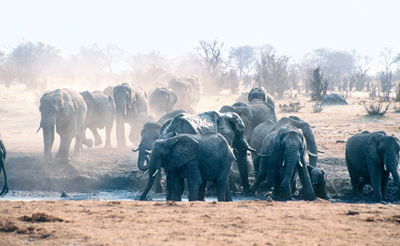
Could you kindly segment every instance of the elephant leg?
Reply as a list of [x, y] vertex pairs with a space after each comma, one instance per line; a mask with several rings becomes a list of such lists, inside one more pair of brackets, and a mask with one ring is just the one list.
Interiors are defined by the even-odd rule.
[[88, 129], [90, 129], [93, 135], [95, 140], [95, 144], [93, 145], [98, 146], [102, 144], [102, 140], [101, 137], [98, 132], [97, 127], [91, 127]]
[[1, 176], [1, 171], [3, 171], [4, 177], [4, 183], [2, 191], [0, 193], [0, 197], [1, 197], [7, 194], [9, 190], [7, 182], [7, 177], [4, 164], [4, 160], [1, 160], [0, 158], [1, 163], [0, 164], [0, 174]]
[[184, 179], [181, 174], [179, 169], [174, 171], [171, 171], [171, 176], [170, 178], [172, 190], [172, 200], [175, 201], [181, 201], [181, 195], [183, 191], [184, 187]]
[[189, 201], [195, 201], [199, 199], [198, 196], [199, 189], [203, 182], [198, 166], [197, 161], [190, 161], [185, 165], [184, 170], [187, 182], [189, 191]]
[[121, 120], [117, 120], [116, 123], [116, 129], [117, 145], [119, 148], [124, 147], [126, 147], [125, 128], [125, 126], [123, 121]]
[[163, 193], [163, 189], [161, 183], [161, 172], [159, 172], [156, 174], [155, 181], [155, 190], [154, 188], [155, 193]]
[[257, 176], [255, 182], [252, 187], [250, 192], [254, 194], [257, 190], [262, 181], [264, 181], [267, 176], [268, 172], [267, 168], [263, 165], [261, 165], [261, 166], [258, 172], [257, 171]]
[[62, 162], [67, 162], [70, 160], [68, 156], [69, 155], [69, 151], [72, 139], [72, 135], [71, 137], [70, 134], [60, 134], [60, 146], [56, 156], [59, 157]]
[[297, 168], [299, 177], [302, 184], [305, 197], [306, 200], [312, 201], [316, 199], [316, 198], [312, 185], [306, 165], [303, 165], [302, 167], [298, 165]]
[[105, 127], [106, 133], [106, 139], [105, 148], [111, 148], [111, 137], [112, 127], [112, 123], [111, 126], [107, 126]]
[[370, 167], [369, 172], [371, 181], [371, 185], [373, 189], [374, 194], [374, 198], [373, 198], [375, 202], [381, 202], [382, 200], [381, 186], [382, 178], [382, 172], [378, 166], [374, 164], [368, 166]]
[[227, 201], [226, 196], [227, 185], [227, 181], [225, 178], [225, 181], [221, 180], [217, 180], [216, 182], [217, 192], [218, 201]]
[[82, 144], [86, 145], [88, 148], [92, 148], [93, 146], [93, 140], [89, 139], [86, 138], [86, 130], [85, 132], [82, 140]]
[[247, 158], [247, 150], [238, 150], [237, 161], [237, 163], [243, 188], [244, 192], [248, 192], [249, 188], [250, 188], [248, 176], [248, 168], [249, 162]]
[[388, 184], [389, 179], [389, 175], [390, 175], [389, 171], [384, 171], [382, 172], [381, 185], [381, 191], [383, 199], [386, 199], [386, 192]]
[[75, 139], [74, 152], [73, 152], [75, 156], [79, 156], [81, 152], [82, 148], [82, 134], [79, 134], [75, 136]]
[[203, 181], [199, 189], [198, 196], [198, 200], [201, 201], [205, 201], [205, 196], [207, 181], [203, 180]]

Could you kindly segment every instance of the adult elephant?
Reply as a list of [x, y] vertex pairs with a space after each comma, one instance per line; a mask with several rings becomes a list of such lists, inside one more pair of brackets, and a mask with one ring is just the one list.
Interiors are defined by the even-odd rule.
[[53, 91], [44, 93], [40, 100], [40, 105], [39, 109], [41, 113], [41, 119], [40, 126], [38, 130], [43, 129], [44, 149], [44, 161], [47, 165], [51, 160], [51, 150], [54, 140], [54, 132], [56, 131], [60, 137], [60, 144], [59, 149], [56, 155], [63, 162], [69, 161], [69, 149], [73, 138], [75, 138], [74, 154], [79, 156], [82, 146], [82, 139], [84, 135], [85, 125], [85, 120], [87, 113], [87, 107], [85, 101], [79, 93], [69, 89], [58, 89]]
[[167, 174], [168, 184], [171, 188], [167, 196], [167, 200], [181, 201], [181, 197], [184, 187], [184, 179], [186, 178], [189, 194], [189, 201], [204, 200], [205, 192], [205, 186], [207, 181], [213, 181], [217, 188], [218, 192], [218, 201], [231, 201], [230, 195], [226, 188], [228, 176], [232, 163], [235, 159], [233, 151], [224, 137], [216, 132], [208, 132], [201, 135], [195, 134], [180, 134], [164, 139], [159, 139], [155, 142], [151, 152], [151, 156], [149, 174], [149, 181], [145, 191], [144, 191], [139, 199], [144, 200], [152, 186], [155, 178], [154, 177], [156, 172], [163, 167]]
[[400, 150], [399, 141], [395, 136], [388, 136], [385, 132], [381, 131], [372, 133], [365, 131], [349, 138], [346, 145], [345, 157], [354, 193], [358, 196], [362, 191], [365, 185], [371, 183], [374, 193], [373, 201], [380, 202], [385, 199], [386, 189], [388, 184], [389, 176], [391, 173], [395, 183], [400, 190], [400, 182], [398, 170], [399, 148]]
[[264, 139], [262, 145], [262, 155], [259, 170], [255, 182], [251, 188], [251, 192], [254, 193], [262, 181], [268, 176], [267, 182], [274, 182], [274, 195], [285, 200], [292, 200], [292, 190], [291, 186], [296, 169], [303, 187], [303, 191], [306, 200], [316, 200], [304, 157], [304, 153], [306, 149], [305, 139], [301, 130], [289, 125], [287, 125], [267, 135]]
[[256, 171], [258, 170], [262, 142], [267, 135], [272, 132], [277, 130], [281, 127], [286, 125], [290, 125], [297, 128], [301, 130], [305, 138], [307, 146], [307, 151], [309, 159], [309, 164], [313, 167], [317, 167], [318, 155], [318, 151], [314, 135], [311, 126], [306, 122], [295, 116], [288, 117], [283, 117], [277, 122], [272, 122], [270, 119], [264, 122], [255, 127], [251, 133], [249, 143], [252, 148], [256, 150], [256, 151], [252, 153], [253, 165]]
[[[180, 114], [185, 113], [185, 111], [180, 109], [181, 110], [174, 110], [168, 113], [163, 116], [156, 122], [150, 121], [145, 123], [141, 131], [141, 140], [139, 145], [137, 149], [132, 149], [133, 153], [139, 151], [137, 163], [139, 170], [143, 171], [147, 171], [149, 168], [149, 164], [148, 166], [150, 160], [149, 153], [154, 144], [156, 140], [160, 138], [160, 131], [163, 125], [170, 119]], [[155, 189], [157, 193], [162, 193], [162, 187], [160, 181], [160, 176], [161, 175], [157, 174], [156, 181], [156, 187]]]
[[148, 109], [148, 105], [147, 96], [145, 92], [140, 88], [135, 88], [133, 84], [127, 83], [123, 83], [123, 84], [115, 86], [113, 92], [113, 96], [116, 108], [116, 129], [117, 143], [118, 147], [126, 147], [125, 128], [124, 123], [128, 123], [131, 127], [129, 137], [130, 141], [134, 142], [139, 130], [137, 126], [138, 123], [137, 120], [138, 115], [142, 113], [147, 113]]
[[190, 108], [196, 107], [200, 99], [200, 86], [198, 80], [194, 79], [186, 78], [173, 78], [169, 83], [168, 87], [174, 91], [177, 97], [177, 101], [175, 107], [177, 109], [182, 109], [186, 110]]
[[0, 135], [0, 175], [3, 170], [4, 178], [4, 184], [1, 192], [0, 193], [0, 197], [1, 197], [7, 194], [9, 190], [7, 182], [7, 178], [5, 168], [6, 150], [5, 146]]
[[265, 101], [274, 107], [275, 107], [275, 102], [273, 97], [268, 93], [267, 92], [265, 88], [261, 86], [262, 87], [253, 87], [248, 94], [247, 98], [248, 102], [250, 102], [255, 99], [258, 99], [262, 101]]
[[247, 150], [254, 151], [248, 144], [245, 139], [244, 132], [244, 124], [240, 116], [235, 113], [230, 112], [226, 113], [221, 113], [214, 111], [209, 111], [195, 115], [180, 114], [165, 123], [160, 132], [161, 138], [171, 132], [191, 134], [203, 134], [212, 131], [220, 133], [227, 140], [229, 144], [235, 151], [237, 162], [242, 184], [244, 191], [249, 190], [248, 169]]
[[[105, 128], [106, 132], [106, 136], [105, 147], [110, 149], [111, 145], [111, 133], [114, 122], [115, 114], [115, 106], [113, 98], [109, 95], [103, 92], [97, 91], [91, 92], [85, 91], [80, 93], [84, 100], [87, 106], [87, 113], [85, 123], [85, 127], [90, 129], [93, 134], [95, 140], [94, 145], [98, 146], [102, 144], [102, 140], [97, 130]], [[93, 141], [90, 139], [86, 139], [86, 136], [84, 135], [83, 143], [89, 147], [93, 147]]]
[[177, 101], [177, 97], [175, 93], [172, 89], [170, 89], [163, 87], [156, 87], [156, 88], [151, 94], [149, 98], [149, 106], [151, 111], [155, 112], [157, 118], [158, 118], [167, 113], [171, 112], [173, 108]]
[[230, 106], [223, 106], [220, 110], [221, 113], [232, 112], [236, 113], [240, 116], [244, 123], [245, 127], [245, 131], [246, 141], [249, 142], [251, 133], [256, 126], [270, 119], [273, 122], [277, 122], [277, 116], [276, 118], [275, 108], [270, 104], [264, 101], [257, 99], [255, 99], [247, 104], [238, 102]]

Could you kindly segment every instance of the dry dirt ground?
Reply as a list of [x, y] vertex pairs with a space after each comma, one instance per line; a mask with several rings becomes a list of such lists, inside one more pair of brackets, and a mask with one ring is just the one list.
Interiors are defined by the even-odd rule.
[[[369, 99], [365, 94], [354, 94], [347, 100], [349, 104], [342, 106], [326, 106], [321, 113], [312, 113], [313, 102], [300, 94], [297, 98], [304, 107], [298, 113], [282, 113], [277, 106], [277, 117], [295, 115], [307, 121], [312, 127], [319, 150], [326, 152], [319, 157], [318, 166], [324, 168], [327, 173], [327, 190], [332, 200], [278, 202], [271, 200], [271, 191], [260, 192], [255, 196], [237, 195], [232, 203], [215, 203], [215, 197], [207, 197], [207, 202], [166, 202], [163, 195], [152, 193], [148, 194], [154, 201], [135, 201], [147, 181], [147, 177], [137, 170], [136, 155], [130, 150], [138, 144], [134, 143], [125, 149], [105, 149], [101, 146], [90, 149], [85, 148], [80, 157], [73, 157], [68, 164], [54, 163], [49, 166], [42, 166], [43, 152], [42, 132], [36, 133], [40, 120], [35, 93], [18, 86], [7, 89], [0, 85], [0, 133], [8, 151], [6, 163], [10, 192], [0, 200], [0, 245], [23, 245], [27, 244], [42, 245], [136, 245], [206, 245], [284, 245], [288, 244], [305, 245], [399, 245], [400, 235], [399, 190], [390, 181], [388, 193], [388, 204], [371, 204], [371, 187], [366, 187], [362, 197], [357, 198], [353, 196], [344, 157], [345, 144], [349, 137], [364, 130], [374, 131], [383, 130], [390, 134], [400, 135], [400, 115], [391, 108], [383, 117], [368, 116], [361, 102]], [[239, 95], [219, 95], [202, 98], [196, 112], [218, 109], [224, 105], [232, 105]], [[286, 98], [277, 100], [276, 105], [289, 103]], [[57, 138], [53, 148], [53, 154], [59, 145]], [[0, 188], [5, 179], [0, 176]], [[112, 145], [116, 146], [114, 133]], [[60, 198], [63, 191], [66, 196]]]

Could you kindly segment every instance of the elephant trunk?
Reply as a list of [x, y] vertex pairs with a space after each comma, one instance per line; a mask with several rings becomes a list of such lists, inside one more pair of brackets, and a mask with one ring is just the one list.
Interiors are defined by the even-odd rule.
[[54, 141], [55, 129], [55, 124], [51, 125], [52, 124], [48, 124], [44, 125], [42, 122], [41, 125], [43, 129], [44, 150], [44, 163], [46, 164], [50, 163], [51, 159], [51, 149]]
[[287, 166], [284, 168], [285, 172], [283, 182], [282, 180], [281, 186], [283, 193], [283, 197], [286, 199], [290, 200], [292, 196], [291, 195], [290, 185], [296, 165], [298, 165], [300, 160], [299, 150], [299, 146], [287, 146], [285, 150], [284, 157], [284, 161], [283, 165]]
[[160, 171], [161, 166], [157, 168], [157, 165], [154, 160], [150, 162], [149, 174], [149, 178], [148, 183], [145, 190], [141, 195], [139, 199], [143, 201], [144, 200], [145, 200], [148, 193], [151, 189], [153, 185], [156, 178], [156, 175], [158, 171]]
[[116, 131], [117, 143], [118, 147], [125, 147], [126, 143], [125, 138], [125, 134], [124, 119], [125, 109], [123, 109], [119, 107], [117, 107], [116, 112]]
[[400, 190], [400, 184], [399, 171], [397, 165], [398, 167], [398, 156], [390, 156], [392, 157], [388, 157], [384, 158], [384, 163], [386, 166], [388, 170], [392, 175], [392, 177], [399, 190]]
[[[139, 170], [143, 171], [147, 171], [149, 168], [149, 164], [148, 160], [149, 156], [148, 150], [149, 152], [151, 150], [151, 146], [149, 143], [145, 142], [142, 141], [139, 145], [139, 149], [138, 147], [139, 152], [137, 165], [138, 165]], [[147, 163], [145, 166], [145, 162]]]

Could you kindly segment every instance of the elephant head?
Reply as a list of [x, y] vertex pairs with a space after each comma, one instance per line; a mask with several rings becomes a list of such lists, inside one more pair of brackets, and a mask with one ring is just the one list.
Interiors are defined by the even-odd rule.
[[234, 104], [231, 106], [224, 105], [219, 111], [221, 113], [223, 113], [234, 112], [240, 116], [245, 126], [245, 127], [249, 126], [252, 120], [253, 120], [253, 116], [251, 110], [245, 103], [239, 102]]
[[[141, 195], [140, 200], [144, 200], [153, 185], [157, 171], [158, 172], [162, 166], [167, 173], [178, 169], [182, 167], [189, 161], [194, 159], [197, 155], [198, 141], [186, 135], [178, 135], [173, 137], [164, 139], [158, 139], [154, 144], [151, 150], [151, 159], [149, 165], [149, 181], [147, 186], [145, 190]], [[173, 194], [167, 194], [167, 201], [169, 196]], [[167, 192], [174, 192], [169, 190]]]
[[306, 193], [306, 199], [313, 200], [316, 198], [312, 188], [310, 179], [304, 158], [304, 153], [306, 149], [305, 140], [302, 131], [289, 125], [280, 128], [266, 137], [263, 142], [262, 157], [267, 158], [270, 165], [272, 165], [271, 171], [268, 178], [274, 178], [275, 187], [274, 191], [276, 195], [281, 196], [286, 200], [291, 200], [292, 198], [290, 185], [297, 168], [301, 182]]
[[374, 163], [378, 165], [384, 165], [379, 167], [391, 173], [394, 181], [400, 190], [400, 182], [398, 168], [399, 155], [399, 151], [400, 147], [398, 138], [394, 136], [389, 136], [382, 132], [376, 132], [371, 134], [367, 144], [367, 155]]
[[263, 87], [255, 87], [251, 89], [248, 95], [248, 101], [250, 102], [255, 99], [260, 99], [258, 100], [266, 101], [265, 90]]
[[[142, 171], [147, 171], [149, 168], [149, 153], [151, 149], [156, 141], [160, 136], [160, 131], [162, 126], [163, 125], [157, 122], [152, 122], [150, 121], [145, 124], [141, 132], [141, 141], [137, 149], [133, 150], [134, 152], [139, 151], [138, 160], [137, 164], [139, 169]], [[147, 165], [144, 164], [147, 163]]]
[[309, 165], [307, 165], [307, 168], [311, 181], [315, 195], [320, 198], [329, 200], [329, 198], [326, 192], [326, 174], [325, 170], [321, 168], [317, 168]]
[[[57, 133], [67, 126], [72, 117], [75, 111], [75, 105], [70, 95], [60, 88], [56, 90], [51, 92], [45, 92], [40, 100], [40, 105], [39, 109], [41, 113], [41, 119], [40, 126], [38, 132], [41, 127], [43, 129], [44, 149], [44, 162], [48, 164], [51, 160], [51, 149], [54, 142], [56, 126], [57, 126]], [[63, 159], [67, 159], [66, 153], [59, 153], [64, 154]]]

